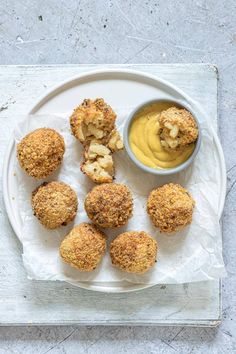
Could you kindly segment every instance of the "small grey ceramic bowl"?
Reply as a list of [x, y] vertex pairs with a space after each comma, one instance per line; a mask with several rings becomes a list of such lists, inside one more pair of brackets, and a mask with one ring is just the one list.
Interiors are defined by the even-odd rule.
[[[201, 142], [201, 131], [199, 121], [195, 112], [186, 104], [178, 100], [166, 99], [154, 99], [152, 100], [146, 101], [141, 104], [132, 111], [129, 115], [125, 123], [123, 136], [124, 140], [124, 144], [129, 157], [138, 167], [144, 171], [157, 175], [169, 175], [177, 173], [187, 168], [194, 160], [200, 148]], [[184, 108], [190, 112], [193, 116], [197, 124], [198, 128], [198, 138], [196, 142], [195, 148], [191, 156], [184, 162], [176, 167], [172, 168], [164, 169], [157, 169], [151, 168], [145, 165], [138, 160], [134, 154], [130, 146], [129, 141], [129, 133], [131, 124], [136, 115], [140, 110], [146, 106], [155, 103], [167, 103], [171, 106], [176, 106], [180, 108]]]

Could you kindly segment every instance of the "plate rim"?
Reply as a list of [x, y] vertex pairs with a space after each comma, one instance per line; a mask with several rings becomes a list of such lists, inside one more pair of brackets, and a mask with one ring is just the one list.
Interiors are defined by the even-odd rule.
[[[206, 113], [202, 108], [200, 104], [193, 99], [181, 89], [167, 80], [160, 78], [157, 75], [134, 69], [122, 69], [110, 68], [108, 69], [100, 68], [86, 71], [77, 75], [74, 75], [56, 85], [55, 85], [50, 88], [35, 101], [25, 115], [32, 115], [46, 102], [57, 94], [57, 91], [62, 91], [68, 85], [73, 85], [73, 82], [87, 78], [91, 78], [97, 75], [118, 74], [118, 75], [127, 74], [129, 75], [152, 80], [168, 87], [179, 94], [188, 102], [197, 107], [198, 111], [205, 117], [207, 117]], [[3, 198], [9, 221], [19, 241], [21, 242], [19, 235], [20, 233], [19, 226], [16, 221], [11, 212], [10, 203], [10, 197], [8, 191], [8, 173], [11, 155], [16, 143], [12, 135], [7, 146], [3, 163], [3, 178], [2, 182], [3, 186]], [[123, 293], [143, 290], [159, 284], [130, 283], [131, 286], [127, 289], [118, 287], [119, 291], [114, 287], [108, 286], [104, 287], [97, 285], [91, 285], [90, 282], [81, 282], [65, 281], [65, 282], [77, 287], [92, 291], [97, 291], [107, 293]], [[219, 219], [222, 217], [226, 194], [226, 165], [222, 147], [218, 136], [215, 130], [209, 125], [212, 132], [219, 156], [221, 171], [222, 196], [219, 205]]]

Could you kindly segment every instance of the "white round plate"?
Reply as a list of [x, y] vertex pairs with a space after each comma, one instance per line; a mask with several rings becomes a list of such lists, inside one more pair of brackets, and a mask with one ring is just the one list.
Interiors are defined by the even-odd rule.
[[[149, 74], [132, 70], [118, 70], [110, 69], [108, 70], [97, 70], [82, 74], [67, 80], [51, 90], [37, 101], [33, 107], [29, 110], [28, 114], [47, 114], [71, 112], [84, 98], [90, 98], [103, 97], [112, 107], [116, 107], [121, 102], [127, 107], [134, 107], [147, 100], [163, 97], [181, 100], [185, 101], [196, 110], [204, 114], [198, 104], [194, 101], [180, 89], [165, 81]], [[17, 196], [17, 183], [14, 177], [14, 165], [13, 163], [16, 152], [14, 139], [12, 138], [8, 147], [4, 163], [3, 178], [3, 191], [5, 204], [9, 219], [14, 230], [19, 239], [21, 239], [22, 222], [19, 211], [17, 199], [13, 200], [12, 195]], [[127, 292], [144, 289], [156, 284], [135, 284], [123, 281], [118, 283], [73, 282], [72, 284], [79, 287], [95, 291], [110, 292]], [[216, 172], [220, 176], [216, 176], [221, 184], [219, 199], [219, 219], [222, 214], [226, 191], [226, 174], [224, 158], [220, 142], [215, 131], [213, 131], [214, 143], [220, 169]]]

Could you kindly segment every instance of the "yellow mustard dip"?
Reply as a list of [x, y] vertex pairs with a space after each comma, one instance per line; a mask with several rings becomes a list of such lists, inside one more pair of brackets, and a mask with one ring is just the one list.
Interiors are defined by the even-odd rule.
[[131, 125], [129, 133], [129, 143], [132, 150], [137, 159], [146, 166], [153, 168], [160, 169], [172, 168], [181, 164], [189, 158], [193, 151], [195, 144], [193, 143], [176, 151], [171, 149], [167, 150], [162, 147], [159, 132], [158, 114], [171, 106], [166, 103], [156, 103], [144, 107], [137, 113]]

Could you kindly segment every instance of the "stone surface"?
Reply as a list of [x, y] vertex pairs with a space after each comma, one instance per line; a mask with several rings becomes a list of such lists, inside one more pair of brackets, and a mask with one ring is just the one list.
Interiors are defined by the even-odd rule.
[[215, 329], [132, 327], [70, 327], [0, 328], [0, 353], [69, 353], [102, 353], [114, 351], [118, 352], [141, 353], [236, 353], [235, 329], [235, 237], [236, 221], [235, 217], [236, 177], [236, 140], [235, 136], [236, 126], [235, 112], [236, 108], [235, 70], [236, 44], [236, 4], [233, 0], [223, 1], [214, 0], [178, 1], [136, 0], [86, 1], [66, 0], [62, 1], [10, 0], [0, 0], [0, 64], [99, 63], [132, 63], [208, 62], [215, 63], [219, 69], [220, 103], [219, 107], [220, 119], [220, 131], [228, 172], [228, 192], [223, 220], [224, 242], [224, 255], [229, 277], [223, 281], [223, 321], [220, 327]]

